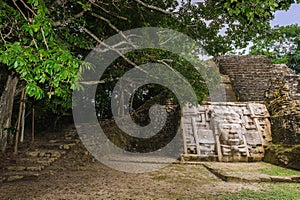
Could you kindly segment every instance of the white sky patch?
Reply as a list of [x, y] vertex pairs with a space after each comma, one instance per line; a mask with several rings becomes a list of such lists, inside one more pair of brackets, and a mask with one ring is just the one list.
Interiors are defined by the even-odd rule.
[[205, 0], [193, 0], [192, 3], [194, 4], [198, 3], [205, 2]]
[[278, 11], [275, 13], [275, 17], [274, 20], [272, 20], [270, 24], [271, 24], [272, 27], [277, 26], [275, 25], [285, 26], [293, 24], [297, 24], [300, 25], [300, 4], [292, 4], [289, 10], [287, 11]]
[[228, 28], [228, 24], [225, 24], [223, 28], [222, 28], [218, 34], [219, 35], [223, 36], [226, 35], [226, 32]]

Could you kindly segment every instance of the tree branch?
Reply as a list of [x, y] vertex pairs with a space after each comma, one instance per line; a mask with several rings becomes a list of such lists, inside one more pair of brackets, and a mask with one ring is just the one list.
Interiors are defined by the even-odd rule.
[[21, 14], [24, 18], [24, 19], [28, 21], [27, 17], [25, 15], [16, 3], [16, 2], [17, 1], [13, 0], [14, 5], [15, 5]]
[[48, 46], [45, 36], [43, 28], [41, 26], [42, 37], [43, 35], [43, 40], [47, 50], [49, 49]]
[[101, 44], [107, 48], [116, 52], [117, 53], [129, 63], [134, 66], [137, 67], [137, 65], [133, 62], [131, 61], [122, 54], [119, 50], [112, 47], [108, 45], [104, 42], [102, 41], [95, 35], [90, 31], [84, 27], [80, 26], [79, 28], [80, 28], [84, 31], [89, 35], [96, 41], [100, 44]]
[[79, 28], [81, 29], [89, 35], [96, 41], [100, 44], [111, 50], [115, 52], [127, 62], [133, 66], [146, 74], [147, 74], [152, 77], [152, 75], [151, 75], [146, 71], [138, 66], [137, 64], [133, 62], [123, 55], [123, 53], [119, 51], [119, 50], [112, 47], [107, 44], [99, 39], [99, 38], [90, 31], [84, 27], [80, 26]]
[[33, 39], [32, 40], [34, 44], [36, 49], [38, 49], [37, 43], [36, 42], [34, 38], [34, 37], [32, 37]]
[[158, 11], [168, 15], [172, 15], [173, 17], [174, 13], [170, 12], [169, 12], [161, 8], [151, 5], [147, 4], [140, 0], [133, 0], [136, 2], [144, 6], [145, 7], [149, 8], [150, 9]]
[[[162, 64], [169, 68], [173, 73], [178, 74], [179, 72], [174, 69], [168, 64], [166, 63], [169, 61], [173, 62], [173, 60], [167, 59], [163, 59], [161, 60], [157, 60], [157, 62]], [[184, 78], [183, 77], [183, 81], [188, 85], [191, 84]]]
[[[126, 36], [125, 36], [121, 30], [120, 30], [115, 26], [107, 19], [95, 13], [91, 13], [91, 15], [100, 19], [106, 22], [109, 26], [123, 37], [127, 42], [127, 43], [131, 43], [130, 42]], [[134, 45], [132, 44], [130, 45], [134, 47]]]
[[10, 29], [8, 33], [4, 35], [4, 39], [8, 37], [9, 37], [9, 36], [12, 32], [14, 24], [10, 27]]
[[119, 19], [127, 21], [128, 19], [127, 18], [116, 14], [111, 12], [97, 4], [93, 1], [91, 0], [89, 0], [90, 3], [99, 8], [106, 13]]
[[59, 21], [53, 22], [54, 27], [55, 26], [59, 26], [67, 23], [71, 23], [74, 19], [78, 18], [84, 15], [87, 10], [84, 10], [79, 13], [75, 15], [75, 16], [63, 21]]
[[20, 0], [25, 7], [35, 16], [38, 15], [22, 0]]
[[7, 43], [4, 37], [3, 36], [1, 31], [0, 32], [1, 38], [3, 41], [5, 45]]
[[91, 15], [100, 19], [104, 21], [114, 30], [121, 35], [122, 35], [123, 38], [127, 40], [126, 36], [123, 34], [121, 30], [120, 30], [115, 26], [107, 19], [95, 13], [91, 13]]

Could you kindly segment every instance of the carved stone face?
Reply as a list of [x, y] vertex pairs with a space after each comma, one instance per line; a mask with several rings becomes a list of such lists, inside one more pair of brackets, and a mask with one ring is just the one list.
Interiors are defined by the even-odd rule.
[[240, 124], [221, 124], [219, 125], [220, 137], [220, 141], [222, 144], [226, 144], [232, 146], [241, 144], [243, 142], [242, 137], [242, 128]]
[[215, 118], [217, 121], [221, 121], [225, 122], [224, 121], [229, 124], [237, 124], [241, 123], [241, 119], [240, 115], [236, 112], [235, 111], [231, 111], [219, 109], [215, 114]]

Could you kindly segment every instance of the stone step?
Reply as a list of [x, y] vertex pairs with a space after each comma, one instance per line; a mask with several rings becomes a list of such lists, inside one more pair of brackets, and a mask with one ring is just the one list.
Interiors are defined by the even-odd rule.
[[6, 182], [10, 182], [22, 180], [22, 181], [25, 180], [33, 180], [37, 179], [40, 175], [40, 173], [36, 172], [8, 172], [4, 175], [0, 175], [0, 183]]
[[64, 130], [64, 137], [59, 137], [54, 140], [44, 141], [45, 140], [38, 141], [39, 147], [33, 150], [28, 150], [21, 154], [16, 157], [7, 157], [1, 162], [0, 169], [0, 183], [5, 182], [15, 181], [22, 180], [34, 180], [42, 174], [44, 169], [65, 154], [68, 150], [72, 148], [80, 142], [77, 133], [75, 129], [69, 130]]
[[25, 153], [27, 156], [38, 157], [46, 157], [57, 158], [66, 153], [66, 151], [62, 150], [55, 150], [41, 149], [37, 149], [33, 151], [29, 151]]
[[54, 143], [50, 143], [52, 142], [45, 144], [42, 145], [39, 147], [44, 148], [50, 150], [60, 149], [67, 150], [71, 148], [77, 144], [78, 142], [78, 140], [70, 140], [72, 141], [68, 141], [68, 143], [65, 143], [61, 141], [57, 141]]
[[50, 163], [56, 160], [55, 158], [41, 157], [27, 157], [23, 158], [17, 159], [15, 163], [13, 164], [20, 165], [25, 165], [38, 164], [42, 164], [47, 162], [51, 162]]
[[58, 158], [50, 158], [46, 160], [36, 160], [35, 163], [30, 162], [22, 164], [16, 165], [11, 165], [6, 167], [5, 170], [10, 171], [40, 171], [44, 169], [44, 168], [48, 166], [56, 160]]

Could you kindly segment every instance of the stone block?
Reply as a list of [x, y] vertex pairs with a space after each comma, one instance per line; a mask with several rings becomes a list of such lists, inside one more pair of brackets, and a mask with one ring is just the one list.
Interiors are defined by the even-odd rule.
[[292, 182], [292, 181], [291, 177], [276, 176], [270, 176], [272, 182]]
[[45, 166], [45, 167], [50, 165], [51, 163], [51, 161], [47, 160], [38, 160], [37, 163], [42, 165]]
[[9, 176], [6, 181], [11, 182], [12, 181], [16, 181], [24, 178], [24, 176], [20, 175], [12, 175], [14, 176]]
[[26, 167], [26, 170], [29, 171], [41, 171], [45, 168], [44, 167], [43, 165], [38, 165], [40, 166], [32, 166]]
[[61, 152], [57, 151], [54, 151], [52, 152], [50, 157], [60, 158], [59, 157], [61, 156]]
[[271, 182], [271, 180], [272, 182], [271, 177], [267, 176], [262, 176], [264, 177], [259, 177], [261, 183], [262, 182]]
[[22, 171], [26, 169], [26, 167], [22, 166], [11, 166], [7, 167], [7, 170], [14, 171]]
[[292, 181], [295, 182], [300, 183], [300, 175], [293, 175], [295, 176], [291, 176]]
[[38, 157], [40, 153], [40, 151], [36, 150], [37, 151], [32, 151], [26, 152], [26, 155], [36, 157]]

